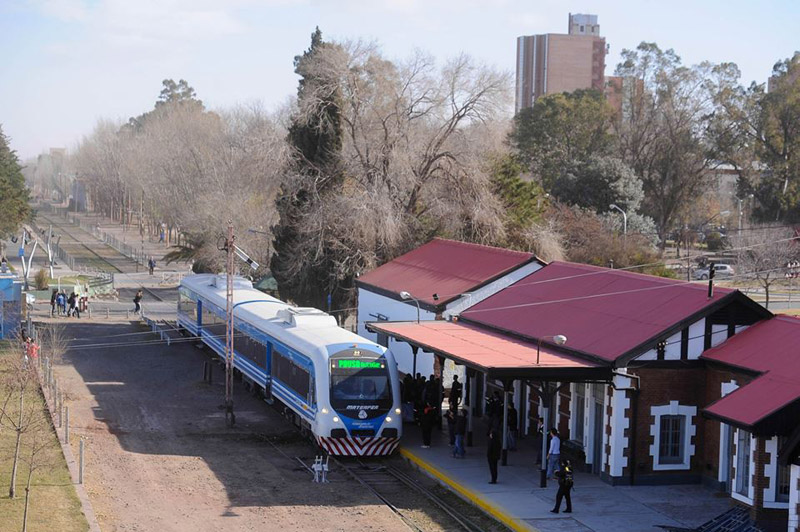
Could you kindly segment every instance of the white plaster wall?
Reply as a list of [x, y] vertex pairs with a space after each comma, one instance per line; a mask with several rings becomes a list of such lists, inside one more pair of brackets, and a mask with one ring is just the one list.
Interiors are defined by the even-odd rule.
[[[375, 293], [371, 291], [360, 288], [358, 292], [358, 334], [377, 343], [377, 334], [367, 331], [365, 322], [378, 321], [377, 314], [385, 316], [388, 321], [417, 321], [417, 308], [413, 301], [409, 303], [392, 299]], [[394, 355], [400, 372], [411, 373], [413, 366], [413, 354], [409, 344], [389, 338], [389, 343], [388, 347]], [[426, 377], [433, 373], [433, 355], [420, 350], [417, 356], [417, 371]], [[420, 312], [420, 321], [435, 320], [435, 314], [423, 308]]]
[[[689, 325], [688, 334], [689, 338], [687, 354], [688, 359], [693, 360], [698, 359], [704, 350], [705, 318]], [[722, 338], [724, 341], [724, 336]]]
[[681, 356], [681, 332], [678, 332], [668, 338], [666, 342], [664, 357], [665, 360], [680, 360]]
[[[767, 481], [767, 486], [763, 490], [763, 495], [764, 507], [769, 507], [774, 508], [774, 505], [768, 505], [768, 503], [775, 503], [777, 489], [778, 465], [777, 454], [778, 456], [778, 437], [774, 435], [771, 439], [765, 440], [765, 450], [769, 455], [770, 461], [764, 464], [764, 476]], [[788, 503], [777, 503], [785, 507]]]
[[[720, 423], [720, 435], [718, 463], [718, 482], [727, 482], [730, 469], [730, 464], [727, 463], [724, 451], [730, 432], [730, 431], [735, 430], [729, 425], [724, 423]], [[738, 388], [737, 381], [733, 380], [726, 383], [721, 383], [721, 397], [725, 397], [725, 396]]]
[[[695, 452], [695, 445], [691, 443], [691, 439], [696, 433], [696, 425], [692, 420], [697, 414], [697, 406], [692, 406], [680, 405], [678, 401], [670, 401], [669, 405], [651, 406], [651, 415], [654, 416], [654, 423], [650, 427], [650, 435], [654, 437], [654, 442], [650, 447], [650, 454], [653, 460], [653, 471], [678, 470], [691, 470], [691, 459]], [[660, 417], [663, 415], [681, 415], [686, 417], [684, 437], [684, 459], [682, 463], [670, 464], [659, 464], [660, 448]]]
[[[628, 463], [628, 458], [624, 456], [624, 451], [628, 445], [628, 439], [625, 435], [625, 429], [629, 428], [630, 421], [625, 414], [626, 409], [630, 408], [630, 400], [627, 396], [626, 390], [616, 389], [612, 389], [611, 405], [612, 409], [609, 464], [610, 477], [621, 477], [623, 473], [624, 468]], [[612, 378], [615, 388], [630, 388], [632, 384], [632, 378], [616, 375]]]
[[458, 314], [471, 307], [528, 275], [542, 268], [540, 263], [535, 261], [521, 267], [502, 277], [448, 304], [442, 315], [447, 319]]
[[790, 471], [790, 499], [789, 504], [788, 527], [788, 532], [800, 532], [800, 515], [798, 515], [798, 506], [800, 503], [800, 490], [798, 487], [798, 483], [800, 480], [800, 466], [796, 465], [792, 465]]
[[[727, 338], [727, 334], [728, 326], [725, 324], [713, 324], [712, 327], [711, 346], [714, 347], [724, 342]], [[702, 341], [701, 343], [701, 351], [702, 349]]]

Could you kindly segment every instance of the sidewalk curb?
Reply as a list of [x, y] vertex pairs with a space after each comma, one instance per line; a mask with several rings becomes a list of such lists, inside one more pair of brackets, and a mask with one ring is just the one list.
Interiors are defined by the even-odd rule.
[[462, 485], [442, 472], [433, 465], [406, 449], [402, 447], [399, 450], [402, 457], [415, 466], [444, 485], [469, 502], [478, 507], [510, 529], [516, 532], [539, 532], [537, 529], [511, 516], [505, 511], [481, 498], [479, 494], [468, 488]]
[[101, 530], [87, 492], [84, 485], [78, 483], [79, 474], [78, 465], [71, 450], [69, 444], [63, 441], [57, 430], [54, 406], [52, 404], [51, 398], [46, 392], [40, 376], [40, 389], [46, 403], [48, 412], [55, 432], [70, 473], [72, 484], [80, 501], [82, 510], [88, 524], [88, 530], [91, 532], [101, 532]]

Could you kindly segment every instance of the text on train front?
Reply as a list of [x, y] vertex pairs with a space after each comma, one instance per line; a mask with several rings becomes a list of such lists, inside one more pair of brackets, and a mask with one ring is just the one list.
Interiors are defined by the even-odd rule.
[[[393, 400], [388, 366], [385, 358], [375, 353], [354, 349], [341, 352], [330, 358], [331, 369], [330, 404], [342, 416], [355, 420], [359, 420], [370, 426], [375, 424], [369, 421], [385, 415], [391, 410]], [[359, 423], [352, 423], [357, 427]]]

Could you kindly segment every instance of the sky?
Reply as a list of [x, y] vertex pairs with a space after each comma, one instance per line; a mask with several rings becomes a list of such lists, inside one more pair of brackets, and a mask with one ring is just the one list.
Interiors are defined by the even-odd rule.
[[53, 147], [73, 149], [84, 135], [89, 135], [99, 119], [124, 120], [152, 109], [164, 78], [186, 79], [206, 105], [213, 109], [257, 102], [272, 110], [296, 94], [297, 77], [293, 72], [293, 57], [308, 48], [312, 31], [319, 25], [324, 39], [376, 41], [389, 59], [403, 59], [419, 49], [442, 61], [463, 52], [508, 72], [514, 72], [516, 36], [543, 33], [566, 33], [569, 12], [598, 14], [601, 34], [610, 46], [605, 75], [612, 75], [621, 50], [647, 40], [675, 50], [686, 64], [733, 61], [740, 66], [743, 82], [765, 82], [775, 62], [791, 56], [800, 46], [797, 30], [800, 13], [800, 0], [385, 0], [0, 0], [0, 124], [22, 160]]

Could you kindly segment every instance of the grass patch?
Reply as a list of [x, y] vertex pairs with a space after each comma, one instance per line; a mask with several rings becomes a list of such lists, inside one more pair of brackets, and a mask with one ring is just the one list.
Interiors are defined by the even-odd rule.
[[[88, 524], [82, 512], [81, 505], [71, 481], [67, 466], [57, 440], [54, 428], [50, 425], [50, 436], [56, 446], [52, 454], [56, 457], [52, 466], [35, 472], [32, 482], [28, 518], [28, 529], [32, 531], [60, 531], [67, 532], [88, 530]], [[19, 461], [17, 476], [17, 497], [13, 500], [8, 497], [15, 439], [15, 433], [3, 426], [0, 430], [0, 532], [16, 532], [22, 529], [25, 495], [25, 487], [28, 470], [26, 463]], [[5, 372], [9, 358], [15, 355], [7, 345], [0, 344], [0, 373]], [[35, 400], [44, 408], [44, 400], [37, 392], [25, 400]]]

